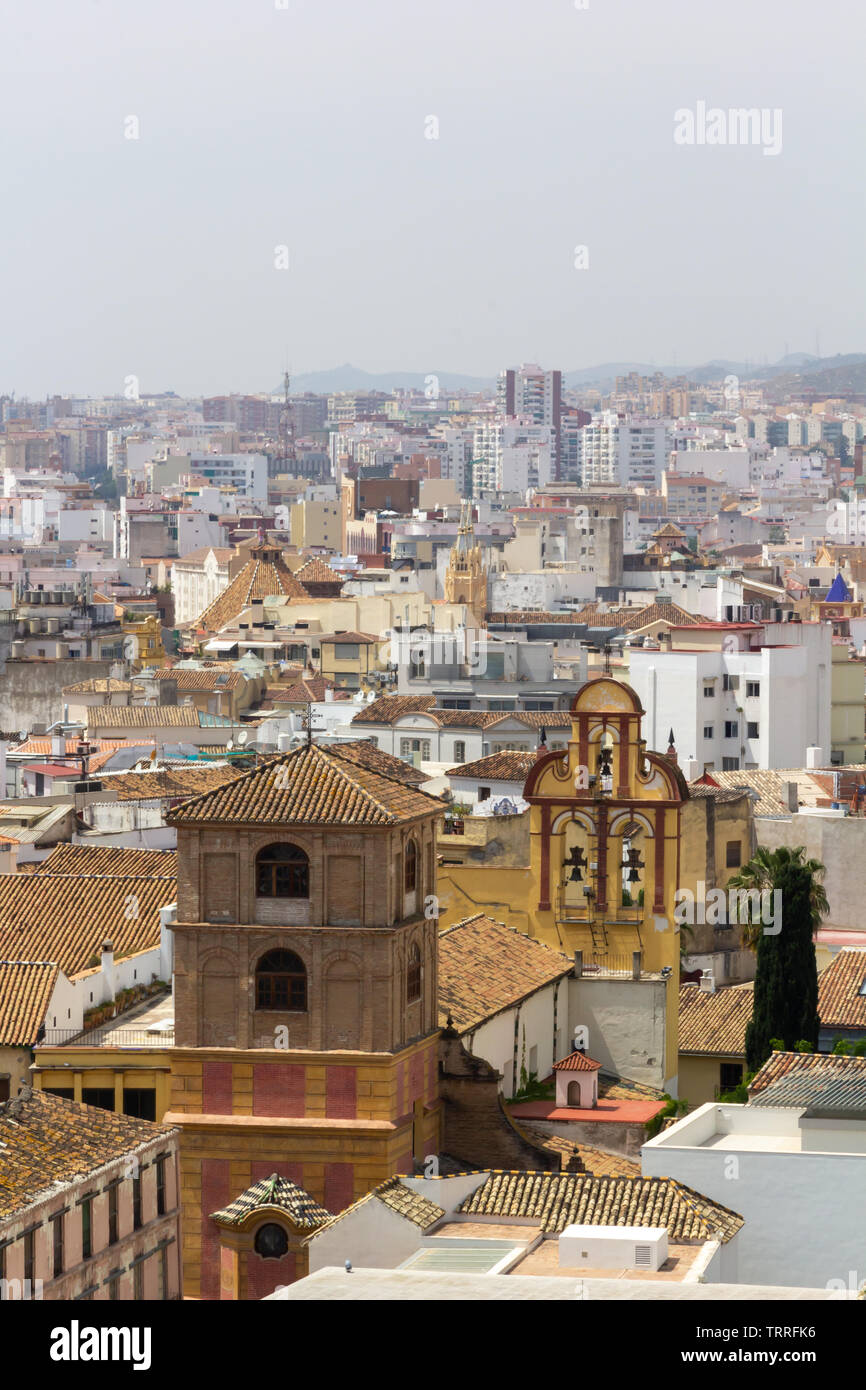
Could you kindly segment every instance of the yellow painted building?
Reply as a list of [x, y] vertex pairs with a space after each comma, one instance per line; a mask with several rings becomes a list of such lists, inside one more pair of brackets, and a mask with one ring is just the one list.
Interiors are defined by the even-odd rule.
[[[147, 667], [160, 666], [165, 660], [166, 655], [162, 641], [160, 621], [158, 614], [143, 615], [131, 610], [122, 610], [121, 625], [124, 638], [124, 654], [134, 672]], [[127, 652], [127, 638], [135, 639], [130, 644]]]
[[138, 1113], [130, 1108], [128, 1092], [149, 1093], [145, 1112], [140, 1116], [160, 1123], [171, 1101], [171, 1053], [169, 1048], [143, 1044], [139, 1047], [123, 1045], [111, 1046], [76, 1045], [48, 1046], [41, 1044], [36, 1049], [37, 1070], [32, 1083], [36, 1088], [48, 1090], [79, 1102], [98, 1103], [84, 1092], [100, 1092], [106, 1101], [112, 1092], [115, 1103], [104, 1106], [119, 1114]]
[[566, 749], [541, 756], [527, 777], [523, 796], [530, 804], [530, 863], [525, 869], [482, 865], [444, 869], [439, 878], [440, 927], [451, 925], [473, 911], [482, 911], [567, 953], [582, 951], [584, 966], [629, 972], [636, 952], [643, 971], [668, 977], [664, 1076], [674, 1086], [677, 1073], [677, 994], [679, 979], [680, 935], [674, 920], [675, 892], [679, 882], [681, 849], [681, 810], [689, 792], [677, 765], [662, 754], [648, 753], [641, 732], [642, 707], [631, 688], [605, 675], [583, 685], [573, 700], [571, 737]]
[[387, 662], [380, 659], [380, 648], [387, 654], [389, 643], [372, 634], [358, 631], [342, 631], [319, 636], [320, 660], [320, 674], [339, 688], [357, 690], [366, 684], [371, 672], [387, 670]]

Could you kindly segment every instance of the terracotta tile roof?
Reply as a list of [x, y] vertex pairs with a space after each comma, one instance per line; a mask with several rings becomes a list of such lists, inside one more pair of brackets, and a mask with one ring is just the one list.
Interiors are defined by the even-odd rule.
[[222, 593], [218, 595], [196, 620], [194, 627], [216, 632], [239, 618], [240, 614], [255, 600], [280, 597], [292, 600], [308, 600], [310, 596], [285, 563], [279, 547], [260, 543], [249, 547], [250, 559]]
[[242, 775], [238, 767], [226, 764], [215, 767], [165, 768], [152, 771], [146, 770], [107, 774], [103, 779], [103, 788], [114, 792], [118, 801], [187, 798], [224, 784]]
[[329, 745], [329, 751], [341, 759], [414, 787], [420, 787], [429, 780], [428, 776], [405, 761], [381, 750], [363, 739], [358, 739]]
[[492, 727], [511, 719], [532, 728], [571, 728], [571, 714], [567, 711], [529, 711], [525, 710], [499, 711], [448, 709], [436, 707], [434, 696], [380, 696], [351, 719], [353, 724], [391, 725], [405, 715], [423, 713], [441, 727]]
[[37, 1035], [44, 1022], [49, 1002], [59, 974], [59, 966], [49, 961], [13, 960], [0, 960], [0, 1047], [21, 1046], [31, 1047], [35, 1042]]
[[553, 1070], [593, 1072], [601, 1069], [601, 1063], [596, 1061], [579, 1051], [574, 1051], [553, 1065]]
[[596, 1177], [616, 1177], [641, 1178], [640, 1165], [617, 1154], [607, 1152], [589, 1145], [579, 1144], [575, 1146], [578, 1156], [584, 1165], [587, 1173]]
[[318, 702], [324, 701], [326, 691], [335, 689], [334, 684], [331, 680], [321, 676], [314, 676], [305, 678], [289, 686], [268, 686], [268, 693], [275, 704], [296, 704]]
[[424, 712], [434, 720], [440, 727], [473, 728], [485, 728], [492, 722], [500, 717], [498, 713], [493, 715], [490, 711], [429, 708]]
[[487, 716], [489, 722], [488, 727], [492, 727], [507, 720], [514, 720], [531, 728], [558, 729], [571, 728], [573, 718], [568, 710], [541, 711], [531, 710], [517, 710], [501, 712], [489, 712]]
[[463, 1214], [532, 1219], [547, 1233], [559, 1233], [571, 1224], [614, 1226], [664, 1226], [674, 1241], [719, 1239], [726, 1243], [742, 1228], [743, 1220], [738, 1214], [667, 1177], [598, 1177], [580, 1174], [496, 1171], [457, 1208]]
[[744, 984], [720, 988], [714, 993], [703, 992], [697, 983], [681, 984], [679, 996], [679, 1051], [706, 1055], [745, 1056], [745, 1029], [752, 1016], [754, 993], [753, 981]]
[[217, 668], [194, 669], [188, 668], [161, 668], [153, 673], [157, 680], [171, 680], [177, 683], [178, 691], [195, 690], [203, 690], [219, 692], [233, 690], [246, 684], [249, 678], [243, 671]]
[[866, 1028], [866, 949], [844, 948], [835, 955], [830, 963], [818, 976], [818, 1011], [822, 1027], [843, 1029]]
[[394, 720], [407, 713], [427, 711], [435, 706], [436, 701], [434, 695], [412, 696], [387, 695], [379, 698], [370, 703], [353, 718], [352, 723], [391, 724]]
[[[52, 737], [31, 736], [10, 750], [11, 753], [52, 755]], [[153, 740], [138, 739], [128, 740], [122, 739], [102, 738], [90, 740], [91, 746], [96, 746], [100, 753], [106, 752], [111, 753], [122, 747], [136, 746], [153, 747]], [[66, 738], [64, 757], [68, 758], [76, 755], [79, 738]]]
[[199, 712], [191, 705], [118, 706], [96, 706], [89, 710], [89, 726], [94, 729], [111, 728], [125, 728], [200, 727]]
[[46, 859], [36, 866], [35, 872], [42, 874], [93, 874], [105, 876], [130, 875], [177, 876], [177, 852], [173, 850], [153, 850], [80, 844], [60, 844], [54, 847]]
[[721, 804], [732, 803], [739, 800], [748, 795], [747, 790], [726, 790], [722, 788], [707, 785], [700, 782], [690, 782], [688, 788], [690, 797], [699, 798], [710, 798]]
[[16, 1097], [0, 1105], [0, 1143], [2, 1154], [0, 1166], [0, 1218], [7, 1218], [32, 1204], [58, 1184], [65, 1184], [84, 1179], [108, 1163], [160, 1138], [176, 1135], [177, 1131], [165, 1126], [69, 1100], [26, 1087]]
[[303, 584], [336, 584], [342, 586], [344, 579], [338, 572], [334, 570], [319, 556], [314, 556], [307, 560], [295, 573], [295, 577]]
[[814, 1110], [839, 1109], [862, 1111], [866, 1106], [866, 1058], [833, 1054], [786, 1052], [773, 1052], [748, 1086], [750, 1105], [803, 1107]]
[[661, 604], [654, 602], [643, 607], [627, 606], [615, 608], [611, 606], [605, 611], [594, 604], [589, 604], [575, 615], [575, 621], [587, 624], [591, 627], [608, 628], [617, 628], [627, 632], [637, 632], [648, 625], [663, 619], [680, 626], [689, 626], [697, 624], [701, 621], [674, 602]]
[[519, 611], [490, 612], [486, 615], [488, 624], [502, 625], [541, 624], [545, 625], [554, 623], [574, 625], [583, 622], [576, 612], [549, 612], [541, 610], [517, 610]]
[[[312, 1242], [324, 1231], [354, 1212], [372, 1202], [381, 1201], [392, 1210], [423, 1229], [427, 1229], [445, 1214], [445, 1209], [423, 1196], [415, 1193], [403, 1184], [399, 1177], [392, 1177], [371, 1190], [336, 1214], [308, 1239]], [[451, 1167], [453, 1161], [440, 1154], [443, 1173], [446, 1167]], [[473, 1171], [453, 1162], [454, 1171]]]
[[391, 1210], [404, 1217], [424, 1231], [445, 1215], [445, 1210], [427, 1197], [414, 1191], [403, 1183], [399, 1177], [395, 1177], [373, 1190], [377, 1198]]
[[643, 1083], [628, 1080], [600, 1072], [599, 1077], [599, 1084], [598, 1088], [599, 1098], [631, 1102], [643, 1100], [658, 1100], [663, 1098], [662, 1090]]
[[777, 770], [752, 770], [718, 771], [714, 770], [706, 775], [708, 780], [725, 790], [752, 791], [756, 796], [753, 809], [754, 816], [787, 816], [791, 814], [788, 806], [786, 784], [793, 782], [797, 785], [798, 804], [813, 807], [826, 798], [826, 792], [805, 769]]
[[574, 961], [544, 944], [480, 913], [443, 930], [439, 938], [439, 1015], [443, 1026], [450, 1017], [457, 1032], [462, 1034], [527, 997], [542, 987], [569, 974]]
[[232, 548], [218, 547], [202, 547], [175, 559], [174, 564], [181, 566], [203, 564], [212, 551], [219, 565], [226, 567], [235, 553]]
[[234, 823], [391, 825], [442, 811], [445, 803], [392, 778], [352, 764], [328, 747], [312, 744], [272, 758], [227, 785], [193, 798], [169, 813], [167, 822], [178, 825], [213, 821]]
[[523, 785], [530, 769], [536, 761], [536, 752], [524, 752], [516, 750], [492, 754], [477, 760], [450, 768], [445, 775], [454, 778], [474, 778], [509, 781]]
[[377, 645], [384, 642], [388, 639], [371, 634], [353, 630], [316, 634], [319, 644], [331, 645], [340, 644]]
[[64, 687], [62, 692], [64, 696], [76, 694], [105, 693], [120, 693], [129, 692], [132, 688], [132, 682], [113, 678], [93, 678]]
[[116, 957], [156, 947], [160, 938], [159, 909], [175, 902], [177, 891], [175, 876], [111, 876], [74, 874], [34, 873], [0, 875], [0, 959], [54, 960], [70, 979], [86, 970], [106, 939], [112, 942]]
[[662, 620], [667, 621], [673, 625], [682, 626], [693, 626], [700, 623], [700, 619], [678, 605], [674, 603], [653, 603], [633, 616], [623, 624], [624, 630], [628, 632], [640, 632], [644, 627]]
[[315, 1229], [331, 1219], [331, 1213], [317, 1203], [306, 1190], [289, 1180], [274, 1173], [269, 1178], [258, 1180], [225, 1207], [211, 1214], [211, 1219], [223, 1226], [243, 1226], [250, 1214], [266, 1210], [277, 1210], [285, 1214], [297, 1228]]
[[641, 1177], [640, 1165], [617, 1154], [609, 1153], [589, 1145], [575, 1143], [556, 1135], [548, 1134], [530, 1121], [511, 1119], [514, 1126], [534, 1145], [559, 1156], [561, 1160], [572, 1161], [577, 1160], [581, 1170], [591, 1176], [628, 1177]]

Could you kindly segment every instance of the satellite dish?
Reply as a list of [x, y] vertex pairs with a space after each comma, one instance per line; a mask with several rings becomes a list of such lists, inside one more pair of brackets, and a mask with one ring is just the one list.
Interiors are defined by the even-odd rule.
[[232, 751], [235, 745], [233, 741], [229, 740], [226, 745], [226, 751]]
[[238, 734], [237, 742], [238, 746], [243, 747], [247, 743], [248, 739], [248, 731], [243, 731]]

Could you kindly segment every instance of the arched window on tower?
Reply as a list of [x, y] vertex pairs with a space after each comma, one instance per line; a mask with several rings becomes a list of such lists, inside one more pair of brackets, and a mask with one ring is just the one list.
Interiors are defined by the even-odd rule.
[[417, 1002], [422, 996], [422, 957], [419, 945], [415, 942], [411, 947], [409, 952], [407, 970], [407, 1003]]
[[254, 1246], [256, 1253], [263, 1258], [270, 1259], [280, 1259], [288, 1252], [288, 1237], [286, 1231], [280, 1226], [275, 1223], [267, 1223], [259, 1228], [255, 1235]]
[[306, 853], [296, 845], [285, 843], [276, 843], [259, 850], [256, 860], [256, 896], [270, 898], [309, 898], [309, 862]]
[[258, 962], [255, 974], [256, 996], [256, 1010], [307, 1012], [307, 972], [302, 961], [294, 952], [276, 949], [265, 954]]
[[418, 866], [418, 850], [414, 839], [410, 839], [406, 846], [404, 861], [404, 890], [407, 894], [415, 891], [417, 886]]

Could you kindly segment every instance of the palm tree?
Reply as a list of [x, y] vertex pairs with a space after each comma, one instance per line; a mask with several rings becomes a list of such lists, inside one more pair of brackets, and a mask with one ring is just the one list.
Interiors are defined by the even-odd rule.
[[[811, 875], [810, 902], [813, 934], [819, 929], [822, 918], [829, 912], [829, 903], [822, 880], [826, 867], [818, 860], [805, 858], [805, 847], [790, 848], [783, 846], [774, 851], [760, 846], [750, 861], [728, 880], [726, 888], [761, 892], [777, 888], [781, 877], [789, 866], [797, 866]], [[761, 920], [741, 922], [743, 944], [755, 952], [762, 933]]]
[[761, 929], [761, 921], [748, 923], [751, 937], [757, 934], [753, 1013], [745, 1031], [746, 1067], [753, 1072], [763, 1064], [780, 1038], [786, 1051], [801, 1049], [801, 1043], [816, 1051], [819, 1039], [818, 988], [814, 933], [827, 907], [826, 893], [816, 878], [824, 871], [822, 864], [804, 859], [805, 850], [783, 847], [773, 852], [760, 851], [739, 876], [755, 888], [762, 882], [779, 894], [784, 914], [775, 921], [775, 930]]

